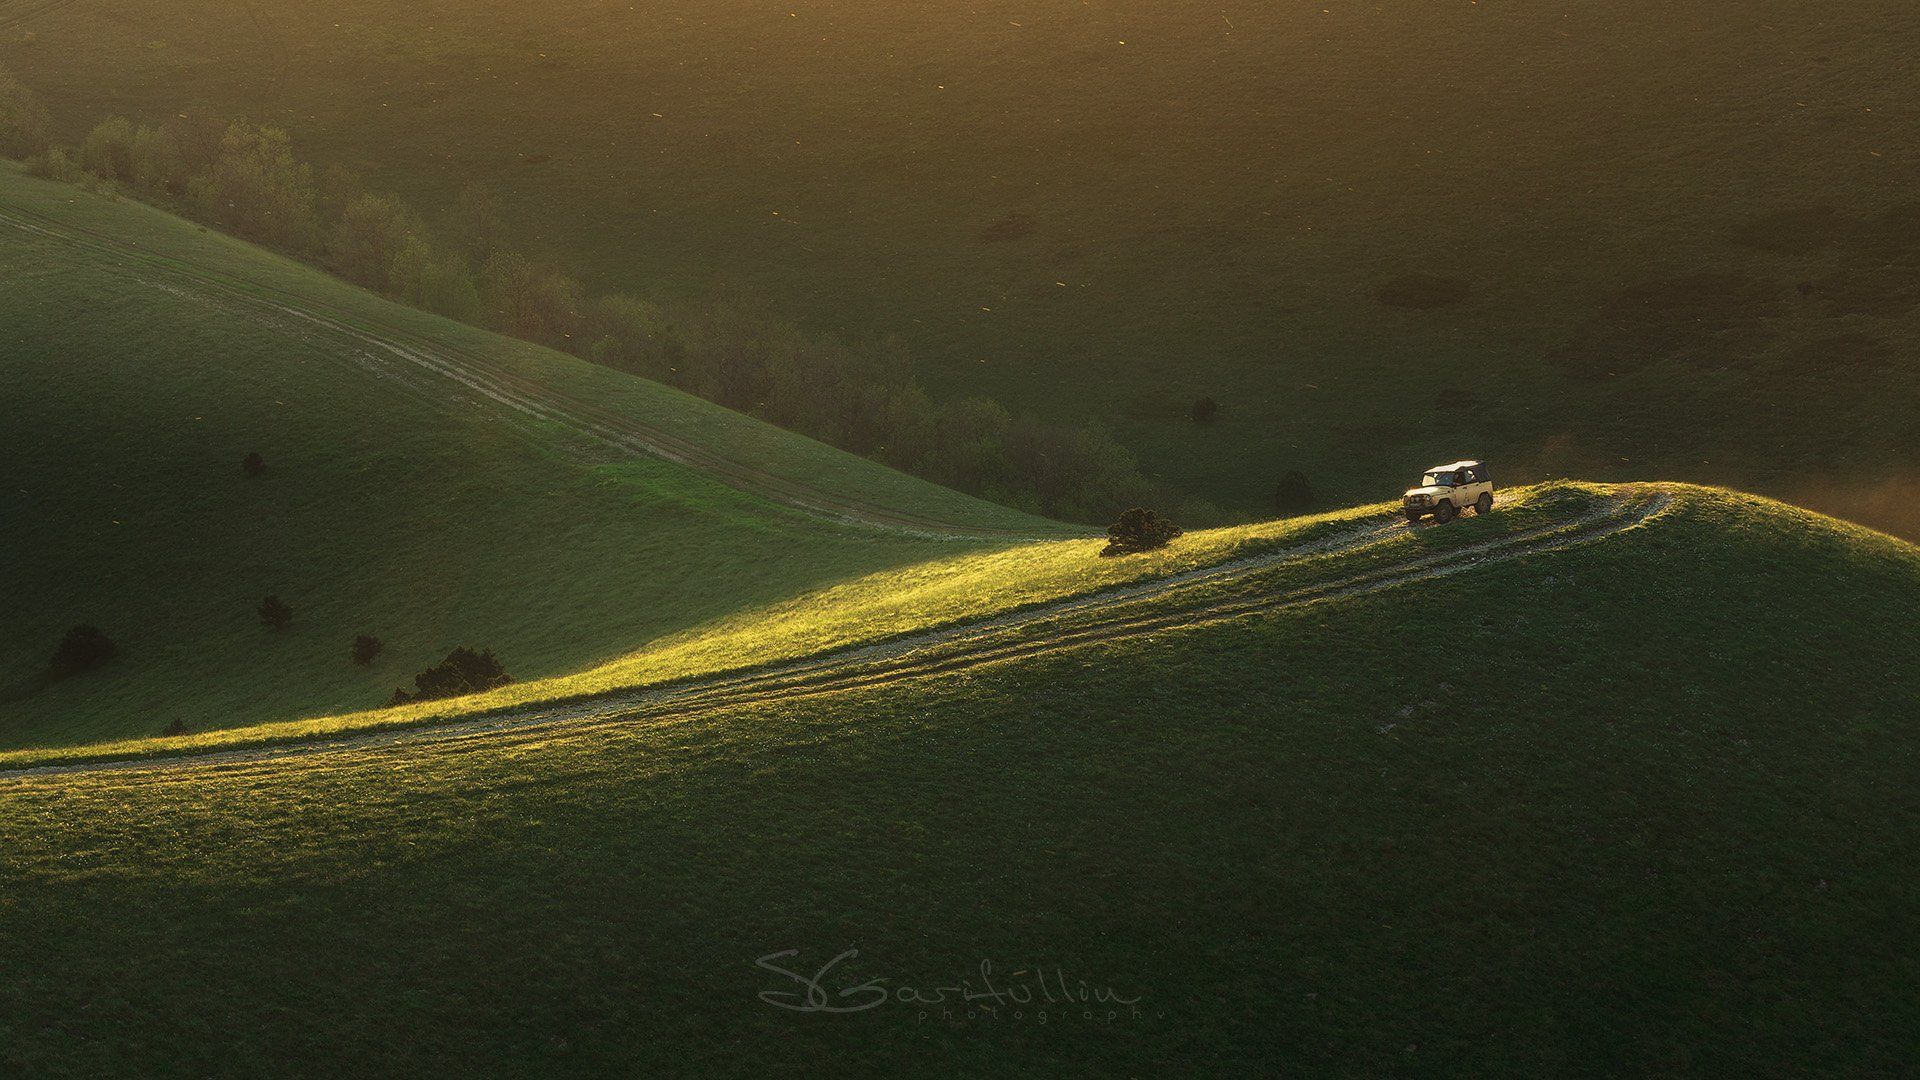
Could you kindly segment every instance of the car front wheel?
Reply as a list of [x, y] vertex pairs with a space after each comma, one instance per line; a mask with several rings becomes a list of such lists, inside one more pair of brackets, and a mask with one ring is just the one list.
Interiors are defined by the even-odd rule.
[[1434, 516], [1436, 521], [1443, 524], [1451, 521], [1456, 517], [1458, 512], [1455, 506], [1449, 501], [1443, 500], [1435, 507]]

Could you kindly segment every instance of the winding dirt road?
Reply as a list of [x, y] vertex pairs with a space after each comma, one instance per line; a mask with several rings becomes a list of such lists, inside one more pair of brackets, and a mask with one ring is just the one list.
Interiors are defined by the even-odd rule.
[[[1313, 559], [1357, 553], [1405, 535], [1406, 527], [1387, 514], [1361, 521], [1328, 536], [1248, 558], [776, 663], [584, 698], [514, 708], [452, 722], [374, 729], [317, 740], [247, 743], [181, 755], [82, 761], [0, 771], [0, 779], [110, 771], [187, 769], [239, 765], [374, 748], [496, 739], [506, 733], [633, 723], [664, 724], [715, 708], [770, 703], [899, 681], [937, 678], [979, 666], [1203, 625], [1431, 580], [1488, 564], [1591, 542], [1640, 524], [1668, 507], [1671, 495], [1656, 487], [1625, 488], [1581, 514], [1447, 549], [1384, 550], [1363, 566], [1315, 577]], [[329, 353], [447, 408], [479, 402], [560, 427], [615, 454], [652, 456], [694, 468], [736, 488], [812, 515], [875, 529], [937, 537], [1032, 538], [1030, 533], [963, 526], [869, 504], [742, 464], [645, 420], [554, 391], [484, 356], [284, 291], [241, 281], [15, 207], [0, 208], [0, 224], [93, 253], [146, 282], [337, 346]]]
[[641, 723], [666, 724], [717, 708], [773, 703], [902, 681], [937, 678], [980, 666], [1200, 626], [1429, 581], [1500, 562], [1592, 543], [1639, 525], [1669, 508], [1671, 495], [1655, 485], [1622, 489], [1580, 514], [1442, 550], [1412, 549], [1368, 565], [1288, 583], [1267, 579], [1284, 570], [1310, 570], [1321, 557], [1354, 554], [1404, 535], [1407, 528], [1388, 514], [1360, 521], [1335, 535], [1245, 559], [1026, 608], [982, 620], [949, 625], [779, 663], [581, 699], [511, 709], [454, 722], [369, 731], [314, 741], [267, 743], [171, 756], [82, 762], [0, 771], [0, 780], [91, 772], [202, 768], [294, 759], [357, 750], [477, 740], [477, 746], [512, 732]]

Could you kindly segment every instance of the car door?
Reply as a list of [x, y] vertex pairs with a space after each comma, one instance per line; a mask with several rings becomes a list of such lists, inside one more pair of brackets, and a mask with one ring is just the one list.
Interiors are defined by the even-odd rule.
[[1474, 506], [1486, 486], [1478, 468], [1464, 468], [1460, 471], [1463, 483], [1457, 500], [1462, 510]]

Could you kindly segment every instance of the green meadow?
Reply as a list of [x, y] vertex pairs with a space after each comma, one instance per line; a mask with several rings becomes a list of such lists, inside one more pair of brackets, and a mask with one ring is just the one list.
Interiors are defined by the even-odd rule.
[[[937, 394], [987, 391], [1013, 407], [1102, 424], [1177, 487], [1240, 511], [1265, 510], [1281, 472], [1302, 469], [1330, 507], [1377, 498], [1430, 460], [1480, 453], [1511, 478], [1688, 479], [1754, 489], [1915, 535], [1906, 488], [1920, 373], [1911, 362], [1920, 297], [1920, 228], [1911, 187], [1920, 19], [1898, 0], [1798, 3], [1440, 4], [886, 4], [857, 0], [798, 6], [731, 0], [676, 6], [348, 1], [327, 5], [127, 2], [21, 8], [0, 25], [0, 63], [42, 94], [70, 142], [108, 113], [156, 119], [196, 104], [285, 126], [309, 158], [352, 166], [432, 214], [475, 176], [494, 186], [523, 242], [599, 286], [659, 297], [748, 295], [821, 330], [903, 333]], [[1223, 406], [1211, 425], [1187, 419], [1202, 394]]]

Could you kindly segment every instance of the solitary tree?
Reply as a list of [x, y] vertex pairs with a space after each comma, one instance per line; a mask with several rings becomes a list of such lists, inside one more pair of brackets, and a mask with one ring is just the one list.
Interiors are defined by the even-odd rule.
[[187, 730], [182, 720], [175, 718], [167, 724], [161, 733], [164, 736], [178, 736], [186, 734]]
[[384, 648], [384, 644], [378, 637], [362, 633], [354, 639], [351, 652], [352, 662], [360, 666], [369, 666]]
[[292, 609], [276, 595], [268, 595], [263, 600], [258, 609], [259, 616], [264, 625], [276, 631], [282, 631], [289, 625], [292, 617]]
[[1282, 514], [1293, 515], [1306, 513], [1315, 503], [1315, 493], [1309, 481], [1301, 471], [1293, 470], [1282, 475], [1274, 495], [1275, 506]]
[[1108, 531], [1109, 543], [1100, 553], [1102, 557], [1110, 557], [1155, 549], [1164, 546], [1182, 533], [1181, 529], [1154, 511], [1136, 507], [1124, 511]]
[[244, 473], [249, 476], [259, 476], [267, 470], [262, 455], [256, 451], [248, 453], [243, 459], [242, 466]]
[[454, 649], [443, 662], [420, 672], [414, 678], [416, 690], [410, 693], [403, 688], [396, 689], [388, 704], [394, 705], [459, 696], [494, 689], [512, 681], [490, 649], [479, 652], [463, 646]]
[[110, 660], [117, 654], [117, 648], [98, 626], [83, 624], [72, 627], [63, 638], [53, 654], [48, 673], [49, 679], [58, 680], [98, 667]]
[[1216, 417], [1218, 410], [1218, 402], [1210, 396], [1203, 396], [1196, 400], [1192, 406], [1190, 414], [1192, 421], [1199, 423], [1209, 423]]

